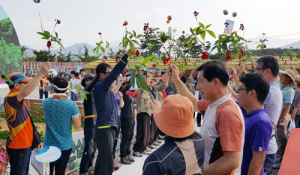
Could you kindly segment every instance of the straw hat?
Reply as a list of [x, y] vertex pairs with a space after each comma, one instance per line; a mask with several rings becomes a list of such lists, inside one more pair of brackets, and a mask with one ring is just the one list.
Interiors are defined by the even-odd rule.
[[293, 85], [297, 84], [295, 82], [295, 78], [296, 74], [293, 70], [289, 69], [287, 69], [283, 71], [281, 70], [279, 71], [281, 75], [284, 74], [288, 76], [292, 79], [292, 83], [295, 83]]
[[195, 124], [193, 118], [194, 112], [194, 108], [192, 103], [189, 99], [178, 94], [176, 95], [171, 95], [166, 98], [163, 103], [162, 106], [158, 107], [154, 112], [153, 116], [156, 123], [159, 129], [164, 133], [169, 136], [176, 138], [182, 138], [187, 137], [194, 133], [195, 129]]

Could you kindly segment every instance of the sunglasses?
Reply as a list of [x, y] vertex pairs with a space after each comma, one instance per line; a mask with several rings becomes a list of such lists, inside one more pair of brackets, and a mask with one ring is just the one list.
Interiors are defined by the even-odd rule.
[[20, 82], [20, 84], [25, 84], [25, 85], [29, 82]]

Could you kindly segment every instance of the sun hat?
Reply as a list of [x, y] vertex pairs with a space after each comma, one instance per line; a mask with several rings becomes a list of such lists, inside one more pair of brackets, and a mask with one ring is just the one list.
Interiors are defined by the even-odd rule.
[[300, 76], [298, 75], [296, 75], [294, 79], [295, 81], [296, 83], [296, 81], [300, 82]]
[[293, 70], [289, 69], [287, 69], [283, 71], [281, 70], [279, 71], [281, 75], [284, 74], [288, 76], [292, 79], [292, 83], [295, 83], [293, 85], [297, 84], [295, 82], [295, 78], [296, 74]]
[[194, 112], [194, 108], [192, 102], [187, 98], [178, 94], [176, 95], [171, 95], [166, 98], [161, 106], [156, 109], [153, 114], [154, 119], [156, 123], [156, 124], [161, 131], [167, 135], [176, 138], [182, 138], [187, 137], [193, 134], [195, 130], [195, 123], [193, 119]]
[[84, 88], [86, 86], [85, 81], [88, 79], [93, 79], [94, 78], [94, 74], [89, 73], [85, 75], [81, 82], [81, 84]]
[[0, 76], [6, 81], [6, 83], [9, 85], [7, 86], [12, 86], [16, 83], [24, 82], [28, 82], [32, 80], [34, 78], [30, 77], [27, 77], [20, 72], [14, 72], [10, 74], [5, 77], [4, 73], [3, 75]]

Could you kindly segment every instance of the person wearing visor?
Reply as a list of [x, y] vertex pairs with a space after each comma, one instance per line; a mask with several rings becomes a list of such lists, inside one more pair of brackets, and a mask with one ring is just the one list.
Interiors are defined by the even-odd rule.
[[[9, 130], [9, 135], [7, 139], [6, 145], [7, 151], [10, 157], [10, 165], [11, 175], [24, 175], [28, 174], [30, 158], [32, 149], [34, 149], [33, 144], [34, 139], [33, 132], [37, 129], [33, 126], [29, 115], [30, 113], [28, 108], [24, 99], [28, 96], [35, 90], [43, 76], [48, 73], [51, 63], [42, 63], [40, 72], [33, 78], [24, 76], [21, 72], [15, 72], [8, 75], [2, 74], [1, 78], [5, 80], [10, 90], [9, 94], [5, 97], [5, 101], [4, 105], [5, 111], [5, 117]], [[43, 143], [41, 142], [37, 147], [38, 151], [43, 148]]]
[[65, 92], [68, 87], [68, 80], [64, 78], [58, 77], [53, 78], [51, 86], [52, 86], [51, 92], [53, 93], [53, 97], [44, 100], [42, 104], [43, 109], [46, 123], [46, 131], [44, 141], [44, 146], [54, 146], [60, 149], [62, 153], [60, 158], [54, 162], [50, 162], [50, 175], [53, 175], [53, 170], [55, 166], [55, 175], [64, 175], [67, 165], [68, 161], [70, 157], [73, 146], [72, 131], [72, 124], [74, 124], [75, 129], [79, 129], [81, 126], [81, 122], [79, 114], [78, 106], [75, 102], [71, 100], [66, 98]]

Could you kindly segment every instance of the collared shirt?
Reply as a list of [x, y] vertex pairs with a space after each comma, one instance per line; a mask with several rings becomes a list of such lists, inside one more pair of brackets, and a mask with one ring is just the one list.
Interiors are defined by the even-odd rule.
[[72, 117], [79, 117], [79, 112], [77, 104], [73, 100], [67, 99], [65, 93], [54, 93], [52, 98], [45, 99], [42, 104], [44, 111], [45, 118], [46, 124], [46, 131], [44, 141], [44, 146], [55, 146], [62, 150], [67, 150], [73, 147], [72, 130]]
[[159, 148], [150, 155], [146, 159], [143, 166], [143, 175], [175, 175], [198, 175], [202, 174], [204, 158], [204, 140], [196, 131], [193, 135], [193, 138], [182, 141], [175, 141], [168, 137], [169, 136], [165, 137], [165, 143]]
[[[276, 126], [280, 117], [283, 103], [283, 99], [281, 90], [280, 89], [279, 82], [273, 82], [269, 83], [270, 87], [269, 92], [264, 102], [264, 106], [269, 117], [270, 117], [272, 126], [272, 135], [276, 135], [275, 134], [277, 128]], [[267, 154], [275, 154], [277, 151], [277, 143], [275, 137], [272, 137], [270, 142], [269, 143]]]
[[[204, 167], [212, 163], [222, 157], [224, 151], [240, 152], [240, 160], [238, 168], [231, 172], [227, 173], [236, 175], [241, 173], [241, 165], [242, 161], [244, 140], [245, 132], [244, 119], [240, 107], [231, 99], [231, 93], [222, 97], [213, 103], [209, 107], [206, 102], [202, 100], [198, 101], [198, 109], [201, 111], [206, 111], [205, 114], [203, 124], [200, 131], [201, 136], [204, 138], [205, 146], [205, 156]], [[204, 109], [203, 106], [208, 107], [207, 109]]]
[[5, 110], [5, 119], [6, 119], [9, 130], [9, 135], [7, 139], [6, 145], [8, 148], [15, 149], [24, 149], [28, 148], [32, 146], [33, 136], [33, 128], [29, 115], [30, 114], [27, 106], [24, 100], [23, 100], [19, 102], [17, 98], [18, 92], [13, 92], [11, 91], [5, 98], [4, 106]]
[[[271, 120], [267, 114], [265, 109], [259, 109], [249, 113], [244, 117], [245, 121], [245, 139], [244, 150], [242, 168], [242, 175], [247, 175], [248, 173], [250, 164], [253, 157], [253, 151], [267, 151], [268, 149], [269, 142], [271, 137], [272, 129]], [[263, 166], [260, 175], [264, 175], [264, 169]]]
[[282, 88], [283, 102], [283, 107], [282, 105], [283, 109], [285, 105], [288, 104], [292, 104], [293, 99], [295, 94], [295, 92], [292, 86], [289, 85], [289, 86], [282, 87], [281, 90]]

